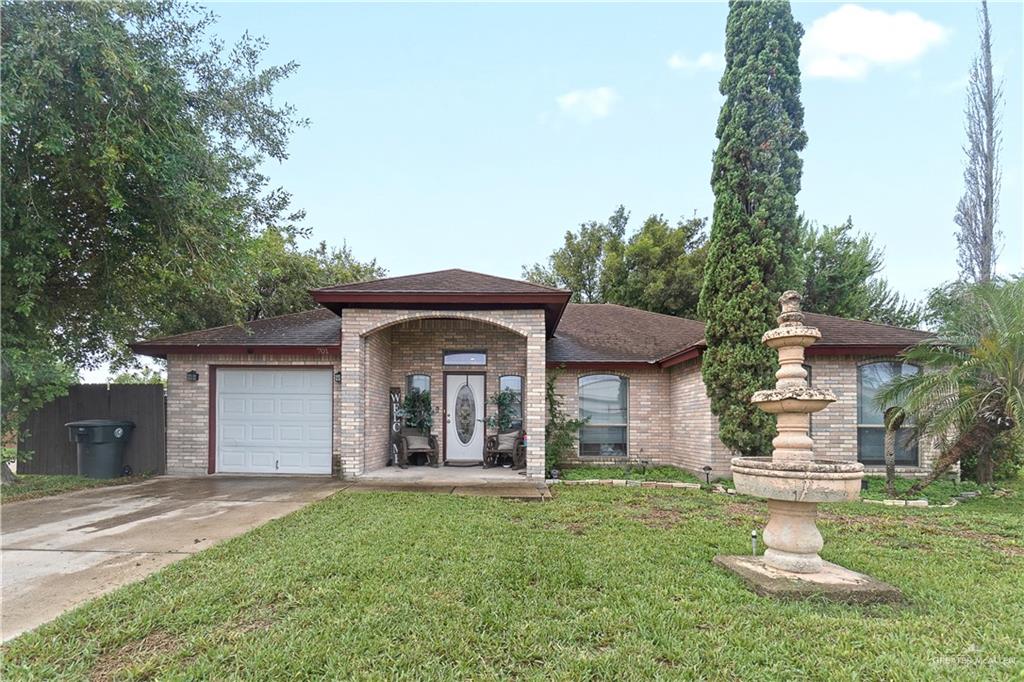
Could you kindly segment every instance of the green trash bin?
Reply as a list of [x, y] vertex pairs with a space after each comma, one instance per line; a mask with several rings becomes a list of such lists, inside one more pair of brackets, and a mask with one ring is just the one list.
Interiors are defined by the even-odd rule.
[[70, 441], [77, 443], [77, 469], [80, 476], [101, 479], [117, 478], [123, 475], [123, 458], [125, 445], [134, 427], [133, 421], [94, 419], [67, 423]]

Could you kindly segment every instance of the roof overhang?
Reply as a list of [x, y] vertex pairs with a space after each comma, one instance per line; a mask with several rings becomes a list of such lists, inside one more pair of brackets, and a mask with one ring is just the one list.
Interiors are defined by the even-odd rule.
[[648, 369], [653, 367], [657, 367], [657, 364], [643, 361], [549, 361], [545, 364], [547, 368], [561, 368], [577, 370], [604, 370], [627, 369]]
[[675, 353], [665, 357], [657, 362], [663, 368], [667, 368], [700, 358], [705, 348], [704, 344], [693, 345]]
[[392, 292], [331, 291], [314, 289], [309, 292], [314, 300], [340, 316], [343, 308], [364, 308], [434, 310], [537, 309], [544, 309], [546, 333], [548, 337], [552, 336], [571, 297], [571, 292], [553, 291], [524, 294], [498, 293]]
[[877, 344], [873, 345], [859, 344], [837, 344], [833, 345], [814, 345], [805, 349], [805, 355], [810, 356], [869, 356], [873, 355], [888, 356], [897, 356], [912, 346], [904, 344]]
[[251, 355], [255, 354], [309, 356], [325, 357], [340, 354], [340, 344], [314, 346], [254, 344], [250, 345], [242, 344], [160, 344], [136, 343], [129, 346], [135, 354], [165, 359], [170, 354], [189, 354], [200, 355], [223, 354], [236, 354]]
[[[698, 360], [706, 349], [706, 345], [702, 343], [692, 345], [677, 352], [663, 358], [654, 363], [638, 362], [549, 362], [548, 367], [563, 366], [576, 368], [585, 367], [590, 368], [603, 367], [643, 367], [658, 366], [665, 369], [694, 360]], [[857, 344], [836, 345], [812, 346], [804, 350], [807, 356], [815, 357], [842, 356], [897, 356], [910, 347], [902, 344], [877, 344], [873, 345]]]

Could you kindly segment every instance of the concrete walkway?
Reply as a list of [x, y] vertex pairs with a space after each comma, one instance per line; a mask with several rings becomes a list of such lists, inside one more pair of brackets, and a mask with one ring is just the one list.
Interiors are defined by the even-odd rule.
[[2, 600], [0, 604], [0, 632], [3, 642], [52, 619], [87, 600], [143, 578], [162, 567], [298, 509], [346, 487], [342, 481], [318, 477], [216, 477], [184, 478], [162, 477], [136, 484], [95, 489], [51, 497], [5, 504], [0, 511], [0, 535], [2, 539]]

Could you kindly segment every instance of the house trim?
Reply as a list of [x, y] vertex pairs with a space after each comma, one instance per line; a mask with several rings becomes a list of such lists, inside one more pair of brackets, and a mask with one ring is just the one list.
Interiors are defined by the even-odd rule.
[[279, 355], [303, 355], [325, 357], [340, 353], [341, 348], [340, 343], [335, 345], [318, 345], [314, 346], [300, 345], [245, 345], [241, 344], [221, 345], [193, 344], [164, 344], [160, 345], [142, 344], [131, 344], [130, 348], [137, 354], [166, 359], [167, 354], [211, 355], [220, 354], [240, 354], [251, 355], [256, 354]]

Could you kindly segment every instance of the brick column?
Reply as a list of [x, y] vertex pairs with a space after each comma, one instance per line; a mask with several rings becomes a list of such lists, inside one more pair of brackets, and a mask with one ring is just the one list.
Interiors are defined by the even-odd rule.
[[543, 479], [545, 475], [545, 424], [546, 337], [542, 317], [541, 323], [531, 331], [525, 340], [527, 345], [527, 363], [524, 392], [525, 429], [528, 436], [527, 457], [527, 477]]
[[340, 434], [334, 467], [335, 474], [343, 478], [351, 478], [360, 475], [363, 469], [364, 437], [363, 411], [364, 381], [363, 365], [364, 353], [364, 341], [357, 330], [346, 332], [343, 327], [341, 347], [341, 369], [342, 375], [340, 409], [335, 412], [340, 416], [336, 427]]

